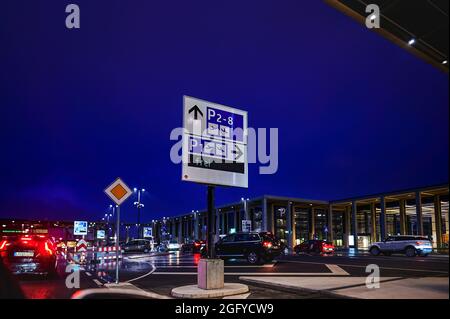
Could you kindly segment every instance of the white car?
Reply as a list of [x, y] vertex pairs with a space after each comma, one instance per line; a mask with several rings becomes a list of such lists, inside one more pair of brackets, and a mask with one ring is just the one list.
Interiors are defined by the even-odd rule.
[[397, 236], [390, 236], [385, 240], [381, 242], [376, 242], [371, 244], [369, 251], [372, 255], [376, 256], [381, 253], [388, 256], [394, 253], [404, 253], [407, 257], [422, 256], [426, 256], [432, 252], [432, 244], [430, 240], [426, 237], [422, 236], [406, 235], [401, 235]]
[[167, 246], [168, 251], [179, 251], [181, 249], [181, 245], [176, 241], [169, 241], [168, 245]]

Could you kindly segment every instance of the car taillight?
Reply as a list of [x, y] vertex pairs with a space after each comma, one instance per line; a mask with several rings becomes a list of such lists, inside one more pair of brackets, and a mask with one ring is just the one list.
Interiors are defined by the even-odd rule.
[[5, 250], [8, 243], [6, 240], [4, 240], [0, 242], [0, 251], [4, 250], [4, 248]]
[[195, 246], [198, 247], [202, 244], [199, 243], [194, 243]]
[[263, 246], [267, 248], [271, 248], [272, 247], [272, 243], [267, 241], [265, 241], [264, 243], [263, 241]]
[[39, 251], [40, 255], [45, 256], [51, 256], [55, 253], [54, 252], [52, 244], [47, 241], [45, 241], [40, 247]]
[[54, 254], [53, 253], [53, 251], [54, 250], [50, 249], [48, 242], [45, 242], [45, 243], [44, 247], [46, 252], [50, 255]]
[[418, 246], [423, 245], [426, 243], [419, 241], [418, 242], [417, 240], [416, 245], [420, 245]]

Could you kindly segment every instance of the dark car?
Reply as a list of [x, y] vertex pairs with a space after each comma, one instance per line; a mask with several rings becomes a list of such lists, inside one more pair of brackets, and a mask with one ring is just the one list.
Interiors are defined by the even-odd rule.
[[189, 252], [196, 253], [200, 253], [203, 247], [204, 248], [206, 246], [206, 242], [202, 240], [196, 240], [189, 242], [182, 245], [182, 252]]
[[132, 240], [123, 245], [122, 245], [121, 249], [123, 253], [130, 252], [140, 252], [147, 253], [151, 251], [151, 243], [149, 240], [143, 239], [135, 239], [137, 240]]
[[322, 240], [307, 240], [298, 245], [294, 246], [294, 250], [298, 255], [300, 252], [309, 253], [333, 253], [335, 249], [334, 243]]
[[8, 236], [0, 238], [0, 255], [5, 266], [14, 274], [22, 274], [26, 273], [33, 274], [43, 274], [52, 275], [56, 274], [57, 266], [57, 253], [56, 246], [50, 238], [44, 235], [21, 235], [19, 236]]
[[281, 253], [281, 248], [278, 241], [267, 233], [247, 232], [241, 232], [239, 233], [231, 234], [224, 237], [217, 242], [215, 246], [216, 256], [223, 259], [236, 258], [245, 258], [250, 264], [258, 264], [271, 261]]

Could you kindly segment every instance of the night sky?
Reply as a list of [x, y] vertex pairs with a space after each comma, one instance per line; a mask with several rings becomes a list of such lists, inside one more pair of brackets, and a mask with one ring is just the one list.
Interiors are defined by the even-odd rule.
[[[0, 217], [99, 220], [111, 202], [102, 191], [119, 175], [132, 187], [145, 187], [148, 191], [144, 197], [144, 220], [183, 213], [206, 207], [205, 186], [181, 181], [181, 166], [170, 162], [169, 152], [174, 142], [168, 140], [171, 129], [182, 125], [182, 95], [187, 95], [247, 110], [251, 127], [279, 127], [279, 171], [273, 175], [258, 175], [259, 164], [249, 165], [249, 189], [218, 188], [216, 194], [217, 205], [264, 194], [326, 200], [448, 182], [449, 142], [448, 75], [402, 49], [321, 1], [276, 0], [178, 1], [156, 0], [105, 0], [39, 1], [5, 0], [0, 3]], [[65, 26], [65, 6], [70, 3], [79, 4], [81, 11], [81, 30], [68, 30]], [[135, 221], [136, 213], [131, 200], [122, 209], [125, 221]]]

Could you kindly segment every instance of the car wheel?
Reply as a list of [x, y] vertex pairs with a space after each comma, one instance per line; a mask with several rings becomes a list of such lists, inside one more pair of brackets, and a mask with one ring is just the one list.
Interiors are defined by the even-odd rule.
[[251, 264], [258, 264], [260, 262], [260, 258], [256, 252], [251, 252], [247, 254], [247, 261]]
[[380, 249], [377, 247], [372, 247], [370, 250], [371, 255], [376, 256], [378, 256], [380, 253]]
[[415, 257], [416, 255], [416, 249], [413, 247], [407, 247], [405, 251], [406, 256], [409, 257]]

